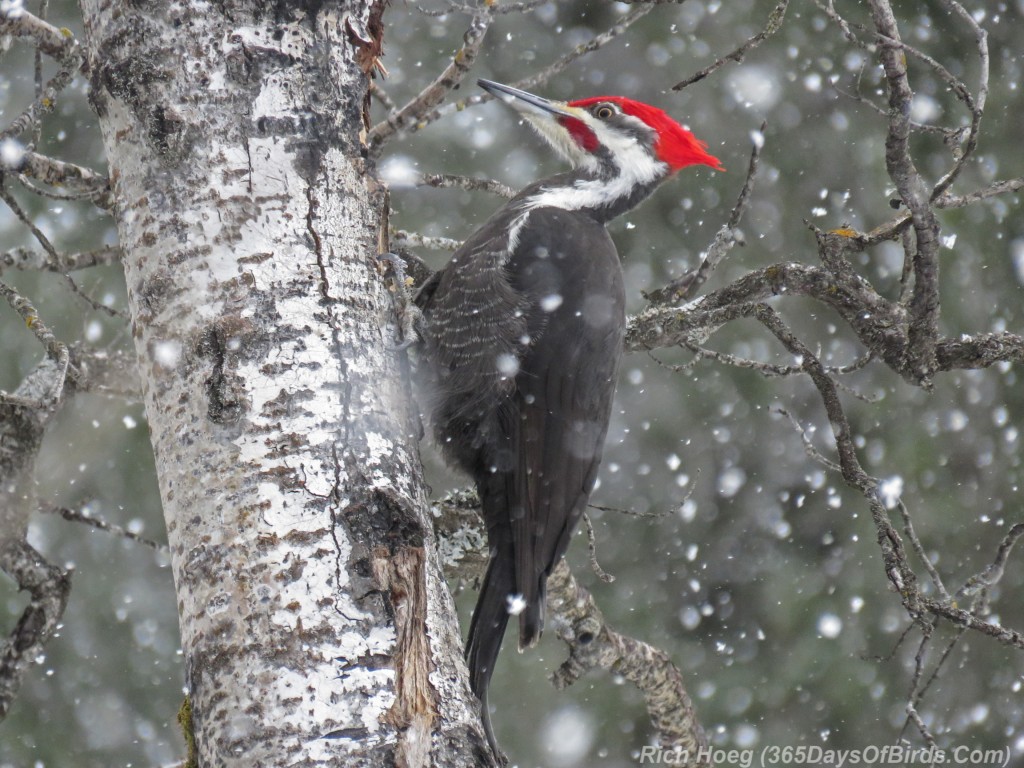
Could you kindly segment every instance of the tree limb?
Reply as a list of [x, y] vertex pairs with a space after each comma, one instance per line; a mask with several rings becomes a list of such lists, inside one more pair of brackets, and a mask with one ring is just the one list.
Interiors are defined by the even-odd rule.
[[[562, 688], [569, 686], [587, 671], [599, 669], [624, 677], [634, 683], [644, 695], [651, 720], [658, 733], [661, 746], [668, 749], [677, 747], [691, 755], [697, 755], [699, 747], [707, 747], [706, 737], [684, 686], [681, 673], [664, 652], [644, 642], [620, 634], [606, 624], [602, 613], [590, 593], [578, 584], [563, 558], [549, 577], [547, 590], [550, 621], [560, 639], [568, 645], [569, 657], [551, 677], [555, 687]], [[487, 562], [485, 537], [477, 498], [475, 492], [463, 490], [451, 493], [434, 504], [434, 516], [446, 574], [449, 580], [473, 580], [479, 576]], [[711, 766], [707, 762], [690, 765]]]

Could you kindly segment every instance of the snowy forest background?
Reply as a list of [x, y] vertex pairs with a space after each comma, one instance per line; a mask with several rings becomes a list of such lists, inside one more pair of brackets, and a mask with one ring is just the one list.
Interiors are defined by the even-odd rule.
[[[805, 375], [774, 376], [711, 358], [689, 367], [691, 350], [627, 355], [593, 512], [597, 561], [616, 581], [604, 584], [590, 569], [584, 530], [569, 553], [576, 573], [617, 629], [661, 648], [682, 668], [702, 721], [716, 746], [819, 745], [841, 749], [908, 740], [925, 743], [906, 713], [918, 669], [926, 681], [959, 629], [940, 624], [926, 646], [906, 615], [884, 570], [865, 498], [807, 453], [788, 412], [827, 458], [836, 452], [818, 392]], [[707, 291], [776, 262], [817, 262], [815, 241], [804, 220], [824, 229], [870, 230], [896, 215], [885, 165], [885, 80], [877, 59], [849, 41], [819, 3], [793, 0], [779, 31], [747, 54], [679, 92], [669, 89], [760, 31], [777, 2], [689, 0], [654, 7], [608, 43], [531, 90], [554, 99], [618, 93], [659, 105], [689, 126], [725, 164], [727, 173], [688, 169], [611, 228], [624, 263], [631, 310], [645, 306], [643, 295], [694, 268], [736, 201], [759, 126], [767, 120], [758, 178], [740, 228], [745, 238], [711, 277]], [[174, 594], [166, 556], [134, 541], [47, 515], [35, 517], [29, 540], [55, 563], [74, 567], [72, 596], [60, 632], [27, 676], [16, 704], [0, 728], [0, 765], [143, 765], [161, 765], [184, 752], [175, 716], [183, 695]], [[931, 393], [912, 386], [877, 360], [842, 376], [842, 398], [864, 469], [881, 480], [887, 501], [904, 500], [926, 553], [952, 590], [992, 562], [1010, 527], [1023, 521], [1020, 429], [1024, 408], [1019, 365], [938, 374]], [[471, 105], [387, 145], [378, 167], [391, 187], [391, 225], [405, 232], [461, 240], [503, 201], [483, 192], [415, 186], [419, 174], [447, 173], [494, 179], [516, 188], [559, 168], [558, 162], [502, 104]], [[606, 676], [593, 675], [557, 693], [545, 678], [563, 660], [563, 647], [550, 632], [536, 651], [502, 654], [491, 695], [499, 739], [519, 766], [631, 766], [652, 732], [640, 695]], [[159, 541], [163, 525], [144, 413], [137, 396], [82, 394], [60, 413], [47, 435], [36, 473], [42, 502], [79, 510]], [[1021, 332], [1024, 317], [1024, 226], [1018, 194], [1012, 193], [942, 212], [942, 333]], [[939, 745], [1024, 750], [1024, 653], [973, 632], [963, 633], [916, 706]], [[476, 75], [514, 84], [637, 13], [637, 7], [619, 3], [553, 2], [497, 17], [456, 100], [477, 95]], [[953, 188], [960, 195], [1024, 174], [1020, 137], [1024, 1], [969, 0], [964, 5], [989, 34], [990, 87], [978, 148]], [[29, 298], [60, 339], [131, 354], [123, 275], [115, 265], [75, 272], [79, 290], [114, 312], [93, 308], [59, 275], [3, 268], [1, 279]], [[385, 78], [377, 83], [395, 103], [404, 104], [443, 68], [461, 41], [468, 16], [442, 2], [395, 2], [385, 16]], [[972, 88], [980, 76], [975, 37], [942, 1], [932, 0], [897, 7], [903, 37]], [[3, 185], [62, 252], [84, 251], [117, 243], [111, 217], [88, 203], [37, 198], [8, 176]], [[76, 77], [44, 124], [41, 147], [51, 154], [101, 171], [105, 160], [84, 77]], [[815, 300], [782, 296], [770, 302], [826, 365], [851, 366], [864, 352], [845, 323]], [[910, 58], [914, 120], [926, 126], [961, 127], [970, 117], [934, 70]], [[39, 344], [13, 309], [0, 305], [0, 389], [12, 391], [41, 356]], [[707, 345], [728, 355], [785, 365], [794, 360], [757, 322], [743, 319], [725, 326]], [[17, 40], [0, 58], [0, 119], [10, 120], [33, 98], [33, 49]], [[988, 595], [994, 623], [1024, 628], [1024, 553], [1016, 551]], [[864, 250], [855, 268], [888, 298], [899, 296], [903, 251], [898, 241]], [[911, 140], [917, 167], [933, 183], [953, 162], [940, 134], [922, 129]], [[24, 223], [0, 206], [0, 253], [37, 245]], [[7, 579], [0, 581], [1, 627], [12, 625], [27, 601]], [[83, 34], [74, 3], [49, 2], [49, 20]], [[461, 485], [426, 451], [434, 495]], [[863, 4], [839, 4], [852, 22], [866, 23]], [[436, 268], [448, 257], [443, 252], [415, 249]], [[466, 622], [475, 593], [467, 588], [459, 601]]]

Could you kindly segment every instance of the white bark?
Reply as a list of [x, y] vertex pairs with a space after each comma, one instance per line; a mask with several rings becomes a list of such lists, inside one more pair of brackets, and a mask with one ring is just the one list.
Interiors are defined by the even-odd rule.
[[141, 4], [114, 0], [83, 0], [94, 104], [99, 113], [111, 171], [137, 347], [171, 550], [200, 765], [471, 765], [485, 761], [475, 700], [466, 685], [454, 606], [441, 574], [424, 497], [415, 428], [399, 359], [390, 349], [392, 308], [375, 266], [382, 243], [384, 198], [361, 155], [362, 105], [368, 81], [355, 56], [372, 48], [374, 3], [257, 2]]

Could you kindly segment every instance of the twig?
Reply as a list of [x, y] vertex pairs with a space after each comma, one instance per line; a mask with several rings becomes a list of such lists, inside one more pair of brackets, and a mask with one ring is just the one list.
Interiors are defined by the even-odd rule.
[[644, 295], [652, 305], [667, 304], [675, 304], [697, 293], [718, 265], [736, 244], [743, 244], [741, 236], [737, 229], [748, 204], [755, 182], [761, 150], [763, 146], [766, 122], [762, 122], [758, 132], [754, 138], [748, 169], [744, 184], [727, 221], [717, 232], [702, 261], [696, 271], [688, 272], [664, 287]]
[[591, 568], [595, 575], [602, 581], [606, 583], [611, 583], [615, 581], [615, 577], [605, 571], [600, 565], [597, 558], [596, 547], [596, 536], [593, 524], [588, 514], [584, 511], [583, 516], [587, 531], [588, 543], [588, 551]]
[[[933, 201], [934, 206], [939, 209], [963, 208], [985, 199], [1017, 191], [1024, 188], [1024, 177], [994, 182], [988, 186], [964, 195], [955, 195], [945, 194]], [[911, 222], [911, 214], [905, 211], [866, 233], [857, 233], [854, 237], [864, 247], [875, 245], [898, 237]]]
[[1024, 523], [1018, 523], [1011, 527], [999, 546], [994, 561], [979, 573], [969, 578], [966, 582], [955, 594], [958, 601], [975, 595], [1000, 581], [1004, 573], [1006, 562], [1016, 542], [1024, 533]]
[[905, 53], [908, 49], [901, 44], [896, 20], [888, 0], [869, 0], [872, 19], [882, 40], [879, 53], [889, 86], [889, 125], [886, 143], [886, 169], [898, 191], [901, 200], [910, 210], [916, 238], [913, 250], [906, 252], [906, 258], [913, 265], [914, 283], [910, 303], [906, 368], [922, 387], [929, 388], [936, 369], [936, 344], [938, 337], [939, 303], [938, 222], [930, 203], [931, 195], [911, 158], [909, 143], [909, 116], [912, 94], [908, 79]]
[[429, 236], [403, 230], [395, 230], [390, 233], [391, 245], [395, 248], [420, 247], [433, 250], [456, 251], [463, 242], [449, 238]]
[[896, 504], [904, 524], [904, 533], [911, 543], [912, 548], [923, 565], [939, 595], [945, 600], [952, 600], [938, 572], [933, 565], [917, 535], [910, 512], [901, 497]]
[[[0, 197], [30, 231], [46, 252], [49, 257], [55, 262], [60, 262], [61, 258], [55, 248], [46, 236], [39, 230], [4, 186], [2, 173], [0, 176]], [[61, 273], [63, 278], [73, 293], [83, 300], [93, 309], [123, 320], [127, 320], [127, 316], [96, 301], [82, 291], [72, 277], [65, 273]]]
[[54, 262], [58, 262], [60, 258], [56, 249], [45, 235], [34, 223], [7, 188], [5, 183], [6, 179], [2, 171], [0, 171], [0, 198], [11, 210], [15, 215], [28, 229], [47, 254]]
[[371, 80], [369, 84], [369, 94], [375, 99], [386, 109], [390, 112], [396, 110], [397, 106], [386, 91], [378, 84], [376, 80]]
[[43, 513], [60, 515], [65, 520], [86, 525], [122, 538], [137, 542], [156, 551], [169, 552], [168, 546], [135, 533], [121, 526], [93, 517], [87, 506], [80, 509], [73, 509], [47, 505], [40, 508]]
[[800, 437], [804, 448], [805, 454], [810, 458], [821, 465], [830, 470], [841, 473], [841, 468], [838, 464], [824, 456], [814, 445], [803, 426], [787, 409], [780, 407], [774, 407], [773, 411], [785, 417], [790, 421], [791, 425]]
[[0, 722], [6, 717], [21, 685], [23, 674], [39, 655], [55, 631], [66, 608], [71, 586], [69, 573], [49, 563], [25, 539], [17, 539], [0, 544], [0, 568], [16, 582], [20, 590], [28, 591], [31, 597], [10, 637], [0, 644]]
[[[915, 131], [940, 134], [948, 140], [953, 140], [964, 132], [966, 128], [947, 128], [942, 126], [926, 124], [911, 120], [910, 125], [911, 129]], [[888, 117], [888, 111], [860, 93], [859, 86], [857, 91], [851, 92], [834, 85], [835, 91], [858, 103], [863, 104], [881, 116]]]
[[59, 402], [66, 378], [70, 373], [74, 379], [78, 374], [70, 367], [70, 356], [67, 346], [56, 338], [52, 332], [40, 319], [37, 311], [28, 299], [22, 296], [6, 283], [0, 282], [0, 294], [22, 318], [29, 329], [46, 350], [48, 355], [58, 366], [58, 374], [49, 397], [54, 403]]
[[515, 87], [523, 89], [530, 89], [545, 84], [553, 77], [563, 71], [578, 59], [603, 47], [628, 30], [631, 26], [649, 13], [654, 9], [654, 4], [644, 4], [635, 6], [608, 29], [592, 38], [588, 41], [577, 46], [570, 52], [538, 72], [511, 84]]
[[[38, 44], [34, 51], [33, 59], [35, 94], [37, 100], [41, 98], [44, 86], [43, 75], [42, 52]], [[41, 135], [41, 122], [37, 121], [33, 127], [31, 142], [33, 146], [39, 146]], [[39, 18], [45, 21], [48, 10], [48, 4], [49, 0], [40, 0]]]
[[935, 200], [936, 207], [941, 209], [966, 207], [976, 202], [996, 196], [1017, 191], [1024, 188], [1024, 177], [994, 182], [987, 187], [964, 195], [944, 195]]
[[[526, 2], [494, 4], [494, 15], [505, 15], [513, 13], [527, 13], [551, 0], [529, 0]], [[447, 9], [428, 9], [418, 5], [415, 9], [424, 15], [435, 18], [445, 16], [451, 13], [462, 13], [471, 14], [476, 11], [476, 6], [456, 3], [451, 0], [447, 0]]]
[[[521, 89], [530, 89], [546, 83], [553, 77], [561, 72], [578, 59], [601, 48], [623, 33], [633, 24], [652, 10], [654, 3], [637, 6], [606, 31], [597, 35], [587, 42], [580, 45], [564, 56], [538, 72], [510, 84]], [[418, 129], [454, 112], [459, 112], [469, 107], [491, 101], [494, 97], [486, 93], [480, 93], [448, 104], [436, 110], [426, 117]]]
[[82, 52], [78, 48], [78, 44], [70, 30], [66, 28], [58, 28], [41, 18], [25, 10], [22, 4], [15, 9], [0, 13], [0, 34], [32, 38], [39, 50], [55, 59], [62, 60], [73, 54], [81, 56]]
[[514, 189], [497, 181], [488, 179], [477, 179], [450, 174], [431, 174], [422, 176], [416, 181], [416, 186], [429, 186], [437, 188], [457, 188], [469, 191], [481, 191], [493, 194], [509, 199], [514, 198], [517, 193]]
[[492, 3], [484, 3], [476, 10], [464, 35], [464, 43], [448, 65], [437, 78], [402, 108], [393, 112], [383, 121], [372, 128], [367, 135], [367, 144], [372, 154], [378, 154], [386, 141], [398, 132], [418, 122], [446, 98], [449, 92], [459, 84], [474, 62], [493, 18]]
[[986, 32], [964, 8], [955, 0], [941, 0], [942, 4], [961, 19], [974, 33], [979, 57], [980, 70], [977, 96], [973, 103], [967, 99], [962, 99], [971, 113], [971, 123], [966, 141], [952, 168], [941, 178], [932, 191], [932, 200], [940, 197], [959, 175], [976, 148], [980, 129], [980, 124], [985, 108], [989, 86], [989, 56]]
[[[989, 56], [986, 32], [956, 0], [941, 0], [949, 12], [958, 16], [974, 33], [979, 58], [980, 70], [977, 96], [973, 95], [965, 84], [934, 58], [901, 40], [894, 26], [884, 30], [880, 28], [873, 35], [875, 41], [885, 47], [896, 48], [924, 63], [942, 80], [964, 105], [970, 114], [971, 122], [967, 128], [949, 129], [923, 125], [906, 119], [910, 129], [938, 131], [944, 134], [951, 145], [963, 142], [963, 146], [956, 150], [954, 164], [932, 189], [931, 197], [933, 201], [941, 197], [959, 175], [976, 148], [989, 87]], [[859, 25], [852, 25], [835, 12], [833, 0], [824, 3], [820, 0], [815, 3], [838, 25], [847, 39], [865, 50], [870, 50], [869, 46], [852, 32], [851, 26], [855, 26], [866, 32], [870, 32]], [[855, 94], [855, 99], [884, 114], [890, 114], [867, 99]]]
[[926, 663], [925, 659], [929, 643], [935, 627], [935, 623], [927, 623], [922, 629], [922, 637], [915, 655], [915, 665], [911, 683], [911, 693], [906, 704], [905, 709], [908, 717], [900, 734], [901, 739], [908, 724], [912, 722], [917, 726], [920, 733], [927, 743], [934, 746], [934, 737], [917, 711], [916, 706], [919, 702], [918, 694], [920, 693], [921, 681]]
[[53, 186], [68, 187], [72, 190], [68, 196], [88, 199], [104, 210], [110, 210], [113, 206], [112, 191], [106, 177], [88, 168], [39, 154], [33, 151], [24, 151], [17, 162], [4, 169]]
[[61, 273], [79, 270], [97, 266], [115, 264], [119, 262], [122, 256], [120, 248], [116, 246], [105, 246], [95, 250], [79, 252], [71, 254], [59, 254], [56, 260], [49, 254], [26, 248], [19, 247], [7, 252], [0, 252], [0, 272], [10, 268], [22, 270], [42, 270]]
[[[602, 669], [623, 677], [638, 687], [645, 698], [649, 716], [658, 733], [660, 746], [667, 751], [677, 749], [707, 761], [707, 740], [678, 669], [664, 652], [646, 643], [620, 634], [609, 627], [590, 593], [577, 583], [563, 558], [548, 579], [548, 604], [557, 634], [569, 647], [569, 657], [550, 678], [557, 688], [565, 688], [573, 683], [589, 670]], [[689, 765], [710, 766], [710, 762], [698, 761]]]
[[762, 30], [750, 38], [738, 48], [730, 53], [718, 59], [710, 65], [672, 87], [674, 91], [681, 90], [703, 79], [723, 66], [729, 61], [741, 63], [748, 52], [756, 48], [765, 40], [776, 33], [783, 23], [789, 0], [780, 0], [770, 13], [765, 26]]

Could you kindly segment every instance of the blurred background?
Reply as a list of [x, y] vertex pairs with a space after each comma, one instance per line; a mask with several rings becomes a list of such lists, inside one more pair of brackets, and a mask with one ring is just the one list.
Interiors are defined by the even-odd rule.
[[[816, 391], [805, 377], [774, 378], [708, 361], [677, 373], [691, 353], [664, 350], [625, 357], [595, 505], [631, 512], [593, 510], [599, 563], [617, 579], [604, 584], [590, 570], [583, 534], [569, 557], [615, 629], [665, 649], [679, 665], [713, 744], [728, 748], [812, 745], [851, 750], [919, 736], [903, 729], [919, 632], [897, 645], [909, 622], [885, 576], [867, 504], [808, 456], [781, 406], [798, 418], [820, 451], [832, 457], [830, 430]], [[885, 118], [863, 100], [885, 107], [884, 78], [875, 58], [853, 46], [813, 3], [793, 1], [781, 31], [747, 56], [678, 93], [670, 88], [759, 31], [776, 3], [768, 0], [689, 0], [659, 6], [608, 44], [534, 90], [555, 99], [621, 94], [661, 106], [706, 141], [728, 170], [687, 169], [610, 228], [623, 260], [631, 312], [644, 307], [643, 294], [695, 267], [742, 187], [754, 132], [767, 119], [760, 175], [743, 224], [746, 246], [733, 251], [705, 288], [711, 291], [755, 268], [783, 261], [816, 262], [815, 242], [805, 223], [868, 230], [893, 216], [884, 162]], [[48, 516], [35, 516], [29, 540], [51, 560], [76, 570], [63, 629], [29, 673], [11, 714], [0, 726], [0, 766], [148, 766], [171, 762], [184, 752], [174, 717], [184, 694], [174, 594], [166, 557], [138, 544]], [[864, 466], [907, 502], [923, 544], [951, 591], [989, 563], [1011, 524], [1023, 521], [1020, 433], [1024, 395], [1014, 366], [942, 374], [931, 394], [912, 388], [879, 363], [842, 378], [854, 393], [843, 397]], [[629, 684], [596, 674], [559, 693], [546, 681], [565, 653], [550, 631], [535, 651], [502, 654], [491, 695], [498, 738], [520, 766], [632, 766], [653, 734], [640, 696]], [[431, 236], [464, 239], [503, 201], [483, 193], [414, 187], [417, 174], [448, 173], [495, 179], [517, 188], [562, 166], [508, 107], [490, 102], [461, 111], [386, 146], [379, 169], [392, 188], [392, 225]], [[36, 473], [43, 502], [79, 508], [162, 541], [163, 524], [144, 416], [139, 401], [80, 394], [50, 428]], [[942, 211], [942, 333], [1024, 332], [1024, 228], [1019, 195], [1005, 195], [965, 209]], [[943, 747], [1007, 748], [1024, 757], [1024, 654], [970, 633], [956, 647], [918, 708]], [[477, 94], [476, 76], [512, 83], [535, 73], [630, 14], [629, 4], [549, 2], [527, 14], [499, 15], [455, 100]], [[1023, 1], [972, 0], [965, 5], [989, 32], [991, 89], [977, 153], [953, 189], [960, 194], [1024, 173], [1020, 141]], [[394, 1], [385, 16], [385, 92], [401, 106], [434, 78], [461, 44], [466, 14], [427, 15], [448, 5]], [[1, 277], [27, 295], [60, 338], [109, 349], [131, 348], [127, 324], [90, 308], [59, 276], [7, 270]], [[980, 74], [974, 40], [936, 0], [898, 8], [904, 40], [932, 55], [973, 89]], [[112, 218], [88, 205], [38, 198], [7, 181], [32, 220], [61, 250], [72, 252], [117, 242]], [[78, 76], [44, 124], [42, 151], [103, 171], [103, 151], [85, 80]], [[850, 364], [863, 352], [837, 315], [810, 300], [780, 297], [771, 302], [828, 365]], [[943, 127], [965, 125], [967, 113], [930, 70], [910, 59], [914, 120]], [[0, 305], [0, 389], [13, 390], [43, 354], [19, 317]], [[0, 123], [6, 124], [30, 103], [33, 52], [17, 40], [0, 58]], [[709, 343], [714, 349], [769, 362], [792, 362], [756, 321], [724, 327]], [[992, 596], [993, 621], [1024, 629], [1024, 552], [1017, 551]], [[884, 296], [898, 296], [903, 249], [891, 242], [862, 254], [859, 270]], [[75, 273], [75, 280], [94, 300], [127, 313], [123, 277], [111, 266]], [[928, 180], [938, 179], [952, 161], [938, 134], [920, 133], [913, 138], [914, 161]], [[0, 629], [7, 634], [27, 601], [6, 578], [0, 581]], [[25, 227], [7, 209], [0, 211], [0, 251], [33, 244]], [[423, 444], [434, 492], [462, 485]], [[50, 20], [83, 35], [75, 4], [50, 2]], [[940, 628], [927, 658], [933, 663], [954, 632]], [[863, 4], [842, 4], [851, 21], [868, 22]], [[476, 594], [467, 589], [458, 600], [466, 623]], [[418, 251], [437, 268], [449, 254]]]

